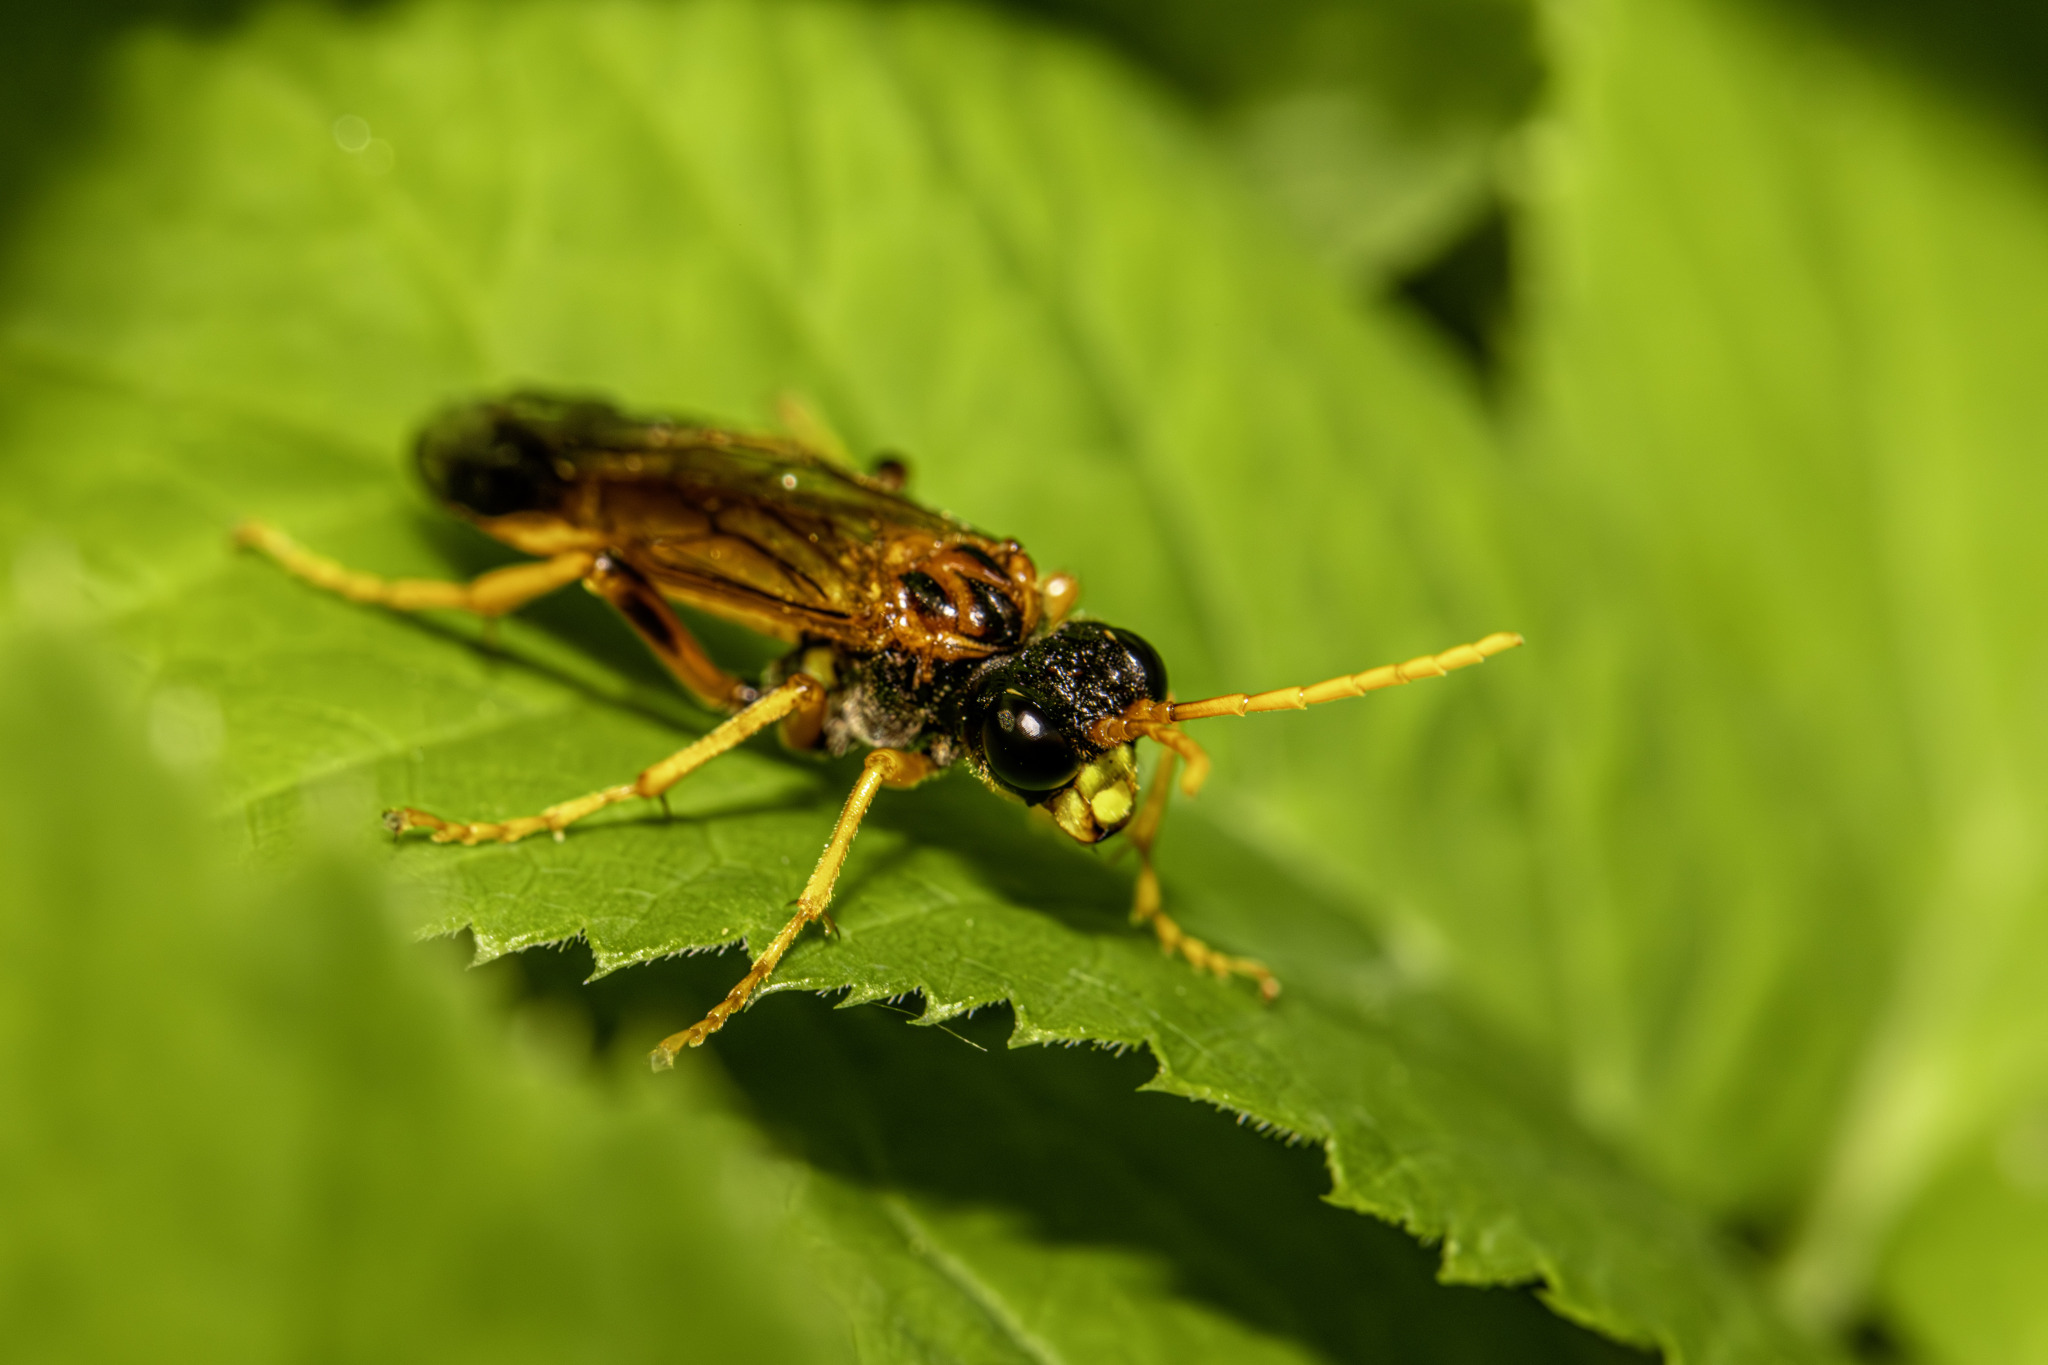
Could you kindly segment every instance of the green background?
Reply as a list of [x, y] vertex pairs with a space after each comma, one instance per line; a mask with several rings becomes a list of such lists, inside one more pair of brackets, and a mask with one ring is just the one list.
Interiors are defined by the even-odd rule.
[[[7, 866], [0, 1023], [0, 1301], [25, 1358], [264, 1355], [947, 1360], [1802, 1359], [2048, 1359], [2048, 906], [2043, 906], [2044, 568], [2048, 225], [2042, 20], [1998, 9], [1605, 0], [1146, 5], [430, 3], [10, 12], [0, 114], [0, 691]], [[404, 468], [408, 435], [439, 402], [528, 381], [759, 426], [799, 392], [857, 449], [907, 451], [917, 493], [1082, 575], [1085, 607], [1158, 645], [1182, 695], [1310, 680], [1516, 628], [1531, 644], [1474, 672], [1348, 705], [1205, 727], [1218, 773], [1162, 841], [1168, 901], [1195, 933], [1275, 966], [1283, 1001], [1193, 976], [1124, 924], [1130, 866], [1056, 842], [959, 774], [877, 805], [842, 883], [838, 941], [804, 940], [765, 999], [672, 1078], [640, 1073], [645, 1046], [703, 1011], [741, 970], [725, 946], [778, 925], [855, 770], [751, 746], [676, 789], [673, 818], [623, 809], [554, 842], [463, 851], [377, 841], [382, 805], [507, 816], [625, 776], [708, 725], [595, 601], [570, 593], [522, 612], [489, 644], [461, 619], [403, 619], [324, 598], [227, 546], [236, 519], [264, 515], [328, 554], [379, 572], [465, 576], [506, 556], [431, 508]], [[761, 642], [707, 628], [723, 657], [758, 666]]]

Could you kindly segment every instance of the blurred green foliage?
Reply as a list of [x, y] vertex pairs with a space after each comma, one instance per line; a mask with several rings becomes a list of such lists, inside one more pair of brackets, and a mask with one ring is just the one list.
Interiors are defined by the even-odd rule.
[[[9, 12], [22, 78], [0, 90], [0, 529], [23, 601], [78, 595], [138, 674], [158, 752], [208, 770], [226, 838], [300, 888], [262, 914], [338, 938], [330, 988], [440, 999], [438, 1025], [396, 1006], [376, 1051], [459, 1034], [389, 1099], [399, 1129], [441, 1098], [551, 1086], [573, 1123], [483, 1122], [471, 1183], [546, 1190], [576, 1142], [700, 1140], [734, 1188], [778, 1191], [789, 1237], [863, 1359], [1581, 1359], [1611, 1350], [1510, 1293], [1429, 1285], [1427, 1253], [1344, 1207], [1438, 1238], [1448, 1278], [1542, 1282], [1565, 1314], [1695, 1361], [1801, 1355], [1767, 1300], [1825, 1344], [1942, 1362], [2028, 1360], [2047, 1350], [2048, 1173], [2039, 509], [2048, 210], [2038, 17], [1983, 0], [1935, 9], [1735, 0], [1216, 5], [1042, 0], [1008, 14], [902, 5], [375, 6], [322, 13], [237, 4]], [[543, 603], [481, 653], [465, 623], [400, 621], [326, 600], [224, 551], [222, 527], [260, 511], [345, 559], [391, 572], [472, 573], [498, 553], [425, 510], [399, 470], [406, 433], [435, 401], [527, 379], [760, 422], [781, 388], [808, 393], [858, 446], [909, 449], [920, 493], [1083, 573], [1090, 606], [1160, 644], [1184, 693], [1303, 680], [1515, 625], [1534, 643], [1483, 672], [1366, 704], [1214, 728], [1219, 778], [1168, 826], [1167, 893], [1198, 932], [1271, 959], [1290, 986], [1278, 1010], [1188, 976], [1118, 924], [1129, 874], [1036, 838], [965, 781], [886, 801], [854, 856], [838, 944], [804, 943], [780, 985], [871, 1001], [913, 992], [979, 1047], [1016, 1037], [1143, 1044], [1150, 1059], [987, 1053], [877, 1013], [771, 998], [722, 1037], [682, 1102], [626, 1099], [622, 1081], [528, 1075], [439, 984], [369, 945], [382, 925], [355, 856], [390, 866], [415, 925], [467, 932], [524, 999], [514, 1017], [627, 1059], [723, 991], [735, 959], [633, 966], [764, 930], [797, 884], [849, 773], [749, 750], [680, 788], [674, 824], [630, 813], [554, 847], [312, 854], [393, 801], [503, 814], [619, 777], [704, 724], [591, 602]], [[105, 972], [22, 978], [6, 999], [204, 1012], [316, 979], [268, 936], [149, 895], [106, 892], [142, 957], [41, 938], [12, 964], [106, 959]], [[524, 1268], [603, 1303], [731, 1212], [703, 1201], [710, 1156], [676, 1164], [674, 1190]], [[364, 1275], [357, 1299], [433, 1341], [502, 1354], [478, 1303]], [[184, 886], [152, 840], [91, 827], [104, 852], [37, 835], [35, 863]], [[402, 1196], [349, 1231], [279, 1233], [330, 1259], [416, 1240]], [[460, 1278], [488, 1213], [455, 1200], [405, 1266]], [[1314, 1162], [1133, 1084], [1151, 1082], [1327, 1144], [1330, 1208]], [[311, 1159], [220, 1201], [249, 1219], [337, 1176]], [[300, 1340], [325, 1320], [282, 1306], [208, 1322]], [[55, 1198], [64, 1162], [44, 1139], [14, 1167], [25, 1197]], [[161, 1167], [116, 1149], [102, 1185], [175, 1194]], [[697, 1340], [764, 1289], [744, 1254]], [[1487, 359], [1480, 388], [1403, 296]], [[366, 118], [382, 151], [346, 153], [328, 131], [341, 113]], [[87, 932], [27, 899], [5, 933]], [[183, 1147], [262, 1140], [261, 1114]], [[616, 1308], [617, 1355], [660, 1329]], [[94, 1247], [45, 1219], [19, 1245]]]
[[[188, 787], [146, 756], [141, 718], [123, 714], [115, 671], [61, 630], [16, 629], [0, 642], [0, 856], [9, 872], [0, 936], [0, 1300], [9, 1358], [22, 1361], [283, 1359], [480, 1360], [838, 1359], [830, 1330], [781, 1269], [797, 1239], [776, 1231], [791, 1182], [720, 1109], [715, 1081], [696, 1067], [666, 1094], [640, 1074], [612, 1090], [508, 1048], [483, 1001], [402, 942], [375, 876], [356, 859], [318, 853], [260, 890], [221, 869]], [[158, 704], [148, 722], [158, 748], [177, 753], [183, 716]]]
[[[1780, 1289], [1797, 1313], [1835, 1323], [1857, 1310], [1902, 1216], [1944, 1166], [2023, 1119], [2048, 1085], [2041, 1007], [2048, 966], [2041, 837], [2048, 562], [2033, 524], [2048, 492], [2037, 450], [2048, 404], [2033, 363], [2048, 338], [2048, 174], [2033, 139], [1804, 19], [1738, 8], [1611, 5], [1565, 37], [1569, 85], [1540, 193], [1530, 348], [1536, 429], [1528, 466], [1559, 507], [1531, 564], [1601, 592], [1549, 592], [1564, 672], [1551, 723], [1586, 740], [1555, 766], [1552, 852], [1573, 891], [1561, 963], [1580, 983], [1565, 1016], [1582, 1096], [1682, 1186], [1758, 1220], [1784, 1240]], [[1911, 1325], [1943, 1350], [1953, 1347], [1922, 1299]]]
[[1499, 188], [1505, 144], [1533, 108], [1541, 75], [1535, 8], [1525, 0], [1380, 0], [1366, 5], [1294, 0], [1250, 6], [1219, 0], [1017, 0], [1018, 8], [1095, 30], [1163, 76], [1207, 114], [1225, 148], [1327, 263], [1369, 292], [1437, 257], [1447, 244], [1478, 228]]

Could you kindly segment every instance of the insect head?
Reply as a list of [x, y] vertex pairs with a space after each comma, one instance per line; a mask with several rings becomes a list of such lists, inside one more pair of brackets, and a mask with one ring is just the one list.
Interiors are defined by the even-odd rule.
[[1138, 778], [1131, 743], [1099, 743], [1089, 736], [1103, 719], [1124, 714], [1135, 701], [1164, 702], [1168, 676], [1158, 653], [1136, 634], [1091, 620], [1073, 621], [986, 666], [976, 680], [960, 727], [970, 764], [989, 786], [1047, 810], [1060, 830], [1083, 843], [1095, 843], [1123, 828], [1136, 809]]

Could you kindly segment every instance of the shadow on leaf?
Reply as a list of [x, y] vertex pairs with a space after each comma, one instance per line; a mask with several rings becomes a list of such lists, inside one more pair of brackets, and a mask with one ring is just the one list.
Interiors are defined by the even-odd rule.
[[[712, 1048], [751, 1108], [788, 1153], [876, 1198], [905, 1198], [920, 1226], [944, 1232], [959, 1219], [1006, 1229], [1002, 1255], [1055, 1259], [1076, 1252], [1108, 1252], [1135, 1263], [1167, 1293], [1331, 1360], [1491, 1360], [1620, 1361], [1639, 1357], [1551, 1316], [1527, 1291], [1441, 1286], [1434, 1279], [1435, 1254], [1394, 1229], [1321, 1202], [1329, 1183], [1315, 1147], [1282, 1145], [1179, 1099], [1138, 1091], [1155, 1069], [1146, 1056], [1006, 1047], [1013, 1016], [999, 1005], [939, 1029], [914, 1027], [885, 1007], [838, 1010], [818, 996], [790, 992], [764, 1001]], [[673, 960], [583, 985], [592, 960], [580, 943], [558, 952], [527, 952], [481, 969], [511, 982], [526, 1003], [570, 1008], [588, 1021], [600, 1052], [636, 1051], [657, 1031], [640, 1021], [673, 1012], [673, 1000], [712, 996], [729, 984], [734, 962], [725, 956]], [[947, 1255], [974, 1255], [971, 1239], [947, 1244]]]

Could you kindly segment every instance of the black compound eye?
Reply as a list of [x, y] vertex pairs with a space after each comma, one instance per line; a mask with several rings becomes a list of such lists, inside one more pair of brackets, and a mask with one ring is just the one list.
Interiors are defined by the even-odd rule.
[[1111, 627], [1109, 632], [1126, 650], [1145, 677], [1148, 696], [1154, 701], [1164, 701], [1168, 694], [1167, 672], [1163, 661], [1152, 646], [1134, 633]]
[[1081, 767], [1080, 757], [1029, 696], [1015, 689], [1007, 689], [996, 697], [986, 715], [981, 733], [983, 756], [992, 774], [1005, 784], [1020, 791], [1050, 791], [1070, 783]]

